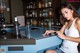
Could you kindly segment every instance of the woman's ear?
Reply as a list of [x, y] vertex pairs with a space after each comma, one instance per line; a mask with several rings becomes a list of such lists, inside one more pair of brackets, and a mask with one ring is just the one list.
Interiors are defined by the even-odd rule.
[[72, 11], [71, 9], [72, 13], [74, 13], [73, 9]]

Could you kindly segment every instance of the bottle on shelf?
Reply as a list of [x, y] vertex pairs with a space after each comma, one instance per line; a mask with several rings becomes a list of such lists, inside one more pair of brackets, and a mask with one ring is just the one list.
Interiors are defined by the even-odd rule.
[[48, 16], [51, 17], [53, 16], [53, 12], [51, 7], [48, 12]]
[[52, 0], [48, 0], [48, 7], [52, 7]]
[[42, 3], [41, 7], [42, 6], [43, 9], [45, 7], [44, 0], [42, 0], [41, 4]]
[[41, 2], [39, 2], [38, 7], [41, 8], [42, 6], [41, 7]]
[[50, 19], [48, 19], [48, 25], [50, 31], [52, 27], [52, 20]]
[[[59, 0], [34, 0], [34, 1], [29, 1], [28, 3], [27, 0], [25, 0], [26, 2], [24, 2], [25, 4], [24, 4], [24, 10], [26, 10], [24, 11], [26, 17], [25, 17], [27, 22], [27, 19], [31, 19], [30, 25], [33, 25], [33, 26], [38, 26], [38, 25], [41, 25], [41, 26], [47, 26], [47, 27], [49, 26], [52, 25], [52, 26], [55, 26], [55, 25], [60, 25], [60, 23], [57, 23], [57, 18], [56, 18], [58, 14], [56, 12], [57, 7], [59, 7], [59, 6], [61, 3], [56, 1], [59, 1]], [[45, 21], [45, 19], [52, 19], [52, 21], [48, 23], [47, 21]], [[57, 6], [55, 2], [57, 2]], [[43, 22], [42, 22], [43, 19]], [[25, 11], [26, 11], [26, 12]]]
[[48, 7], [48, 0], [45, 0], [45, 7]]
[[48, 11], [49, 10], [45, 9], [43, 11], [43, 17], [48, 17]]
[[29, 17], [29, 14], [27, 10], [26, 13], [26, 17]]

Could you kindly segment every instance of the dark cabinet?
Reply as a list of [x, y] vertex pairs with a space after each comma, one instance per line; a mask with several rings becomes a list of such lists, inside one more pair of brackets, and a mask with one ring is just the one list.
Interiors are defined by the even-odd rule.
[[51, 25], [51, 26], [60, 25], [59, 18], [59, 13], [58, 12], [61, 2], [60, 0], [23, 0], [23, 5], [25, 18], [26, 24], [28, 24], [36, 26], [40, 26], [47, 27]]

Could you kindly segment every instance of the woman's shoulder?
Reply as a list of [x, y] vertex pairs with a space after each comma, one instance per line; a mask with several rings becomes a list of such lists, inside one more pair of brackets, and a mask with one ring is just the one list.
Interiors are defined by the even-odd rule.
[[79, 16], [76, 20], [76, 22], [80, 22], [80, 18]]
[[80, 25], [80, 17], [76, 19], [76, 24], [79, 25]]
[[80, 32], [80, 18], [77, 18], [76, 22], [76, 26], [79, 32]]

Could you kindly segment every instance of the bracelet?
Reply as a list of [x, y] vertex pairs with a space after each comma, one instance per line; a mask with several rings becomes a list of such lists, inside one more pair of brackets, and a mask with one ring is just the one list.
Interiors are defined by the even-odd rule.
[[59, 35], [55, 32], [54, 33], [55, 35]]

